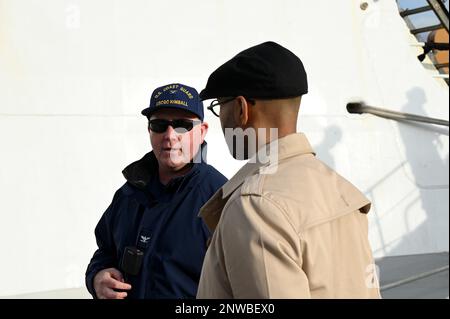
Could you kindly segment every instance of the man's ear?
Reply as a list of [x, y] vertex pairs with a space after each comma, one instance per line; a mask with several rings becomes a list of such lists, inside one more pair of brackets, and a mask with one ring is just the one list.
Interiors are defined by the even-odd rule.
[[203, 143], [208, 130], [209, 126], [207, 122], [202, 122], [201, 125], [201, 143]]
[[239, 96], [235, 98], [235, 103], [237, 103], [237, 107], [234, 107], [234, 117], [235, 123], [239, 126], [243, 128], [245, 128], [248, 122], [249, 118], [249, 106], [246, 100], [243, 96]]

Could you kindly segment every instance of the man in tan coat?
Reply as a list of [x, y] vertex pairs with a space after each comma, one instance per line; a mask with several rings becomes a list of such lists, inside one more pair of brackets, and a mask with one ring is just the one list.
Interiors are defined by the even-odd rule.
[[248, 163], [202, 207], [200, 215], [214, 233], [204, 261], [197, 298], [380, 298], [378, 282], [368, 236], [367, 214], [370, 208], [370, 201], [349, 182], [318, 160], [305, 135], [296, 131], [298, 113], [302, 95], [307, 93], [307, 78], [303, 65], [299, 58], [287, 49], [273, 42], [266, 42], [241, 52], [212, 73], [205, 88], [200, 95], [203, 100], [216, 98], [208, 108], [219, 117], [231, 153], [238, 159], [249, 159]]

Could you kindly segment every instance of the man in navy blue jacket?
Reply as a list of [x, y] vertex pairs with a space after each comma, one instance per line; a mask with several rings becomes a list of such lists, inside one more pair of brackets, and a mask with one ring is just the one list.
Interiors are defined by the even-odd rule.
[[86, 286], [94, 298], [118, 299], [129, 298], [195, 298], [208, 239], [210, 235], [208, 228], [198, 216], [199, 210], [214, 193], [226, 182], [226, 178], [211, 166], [206, 164], [206, 144], [204, 140], [209, 125], [203, 121], [203, 105], [195, 89], [178, 83], [156, 88], [150, 99], [150, 106], [141, 112], [149, 119], [149, 133], [153, 150], [141, 159], [129, 165], [122, 172], [127, 181], [116, 193], [111, 204], [101, 218], [95, 230], [98, 248], [91, 259], [86, 272]]

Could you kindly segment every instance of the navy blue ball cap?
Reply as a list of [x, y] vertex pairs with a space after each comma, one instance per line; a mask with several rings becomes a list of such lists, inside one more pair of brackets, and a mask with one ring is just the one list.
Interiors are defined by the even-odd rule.
[[156, 88], [153, 92], [150, 99], [150, 104], [148, 108], [142, 110], [141, 114], [148, 117], [152, 115], [155, 112], [161, 109], [181, 109], [192, 113], [198, 117], [202, 122], [204, 117], [203, 103], [200, 99], [196, 89], [180, 83], [173, 83]]
[[272, 99], [280, 99], [300, 96], [308, 92], [307, 75], [302, 62], [298, 56], [282, 46], [274, 42], [266, 42], [261, 44], [251, 47], [241, 52], [225, 63], [212, 73], [208, 79], [206, 87], [200, 94], [200, 98], [204, 100], [221, 97], [235, 97], [241, 95], [249, 98]]

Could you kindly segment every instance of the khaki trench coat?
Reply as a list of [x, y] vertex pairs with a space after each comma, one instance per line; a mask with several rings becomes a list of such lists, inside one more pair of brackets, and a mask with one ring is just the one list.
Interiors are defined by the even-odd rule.
[[299, 133], [289, 135], [275, 141], [278, 147], [277, 159], [263, 165], [260, 161], [250, 161], [201, 208], [200, 215], [214, 233], [204, 261], [197, 298], [380, 298], [378, 280], [368, 239], [368, 223], [366, 215], [370, 208], [370, 201], [353, 185], [317, 159], [305, 135]]

